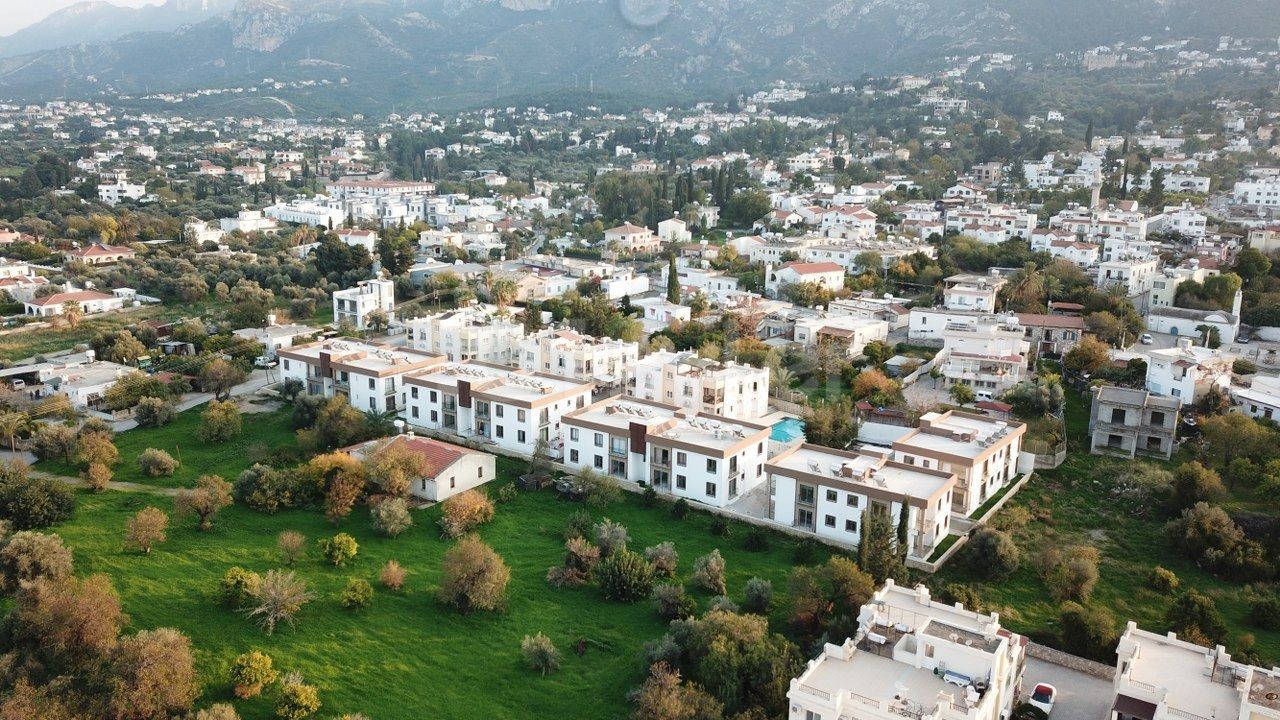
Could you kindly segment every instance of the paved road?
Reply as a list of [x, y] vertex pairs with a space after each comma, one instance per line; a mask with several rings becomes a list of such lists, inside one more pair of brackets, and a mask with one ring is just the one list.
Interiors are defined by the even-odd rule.
[[1054, 685], [1059, 694], [1052, 711], [1051, 720], [1106, 720], [1109, 716], [1114, 694], [1112, 683], [1085, 673], [1029, 657], [1026, 664], [1023, 685], [1024, 696], [1029, 696], [1037, 683], [1044, 682]]

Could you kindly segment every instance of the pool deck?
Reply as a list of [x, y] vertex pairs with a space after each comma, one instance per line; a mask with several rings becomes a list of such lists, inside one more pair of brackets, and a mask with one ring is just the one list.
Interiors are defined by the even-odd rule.
[[793, 413], [776, 411], [751, 421], [755, 423], [772, 426], [785, 419], [792, 419], [800, 420], [804, 419]]

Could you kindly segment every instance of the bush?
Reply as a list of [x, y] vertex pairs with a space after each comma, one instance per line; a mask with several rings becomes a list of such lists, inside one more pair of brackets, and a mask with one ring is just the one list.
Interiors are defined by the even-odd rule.
[[286, 530], [278, 534], [277, 541], [277, 546], [281, 556], [281, 561], [286, 565], [291, 565], [302, 557], [305, 553], [306, 539], [304, 535], [298, 532]]
[[341, 566], [356, 556], [358, 552], [358, 544], [354, 538], [346, 533], [339, 533], [331, 538], [320, 539], [319, 545], [325, 561], [335, 566]]
[[644, 558], [652, 565], [656, 578], [674, 578], [677, 571], [679, 556], [673, 542], [667, 541], [657, 545], [648, 547], [644, 551]]
[[30, 531], [20, 531], [4, 539], [0, 549], [0, 590], [7, 594], [15, 593], [23, 585], [41, 579], [56, 581], [72, 576], [73, 571], [72, 552], [57, 534], [46, 534]]
[[256, 464], [242, 472], [234, 484], [233, 491], [235, 498], [249, 508], [270, 514], [293, 506], [301, 501], [296, 483], [290, 476], [265, 465]]
[[712, 535], [724, 538], [729, 537], [732, 533], [732, 529], [730, 524], [726, 518], [718, 515], [712, 518], [709, 528]]
[[816, 561], [819, 547], [819, 543], [815, 539], [806, 537], [798, 541], [793, 556], [793, 562], [797, 565], [811, 565]]
[[752, 527], [747, 533], [745, 541], [745, 549], [754, 552], [760, 552], [767, 551], [769, 547], [769, 534], [762, 528], [756, 527]]
[[691, 506], [685, 498], [680, 498], [673, 503], [671, 509], [671, 513], [674, 518], [681, 520], [685, 518], [691, 510]]
[[406, 501], [402, 498], [387, 498], [377, 503], [370, 510], [373, 528], [377, 532], [385, 536], [395, 538], [414, 524]]
[[605, 517], [601, 522], [596, 524], [594, 528], [594, 535], [602, 557], [608, 557], [627, 548], [627, 544], [629, 540], [629, 534], [626, 527]]
[[1058, 601], [1071, 600], [1082, 602], [1087, 600], [1098, 580], [1098, 563], [1101, 557], [1096, 549], [1088, 546], [1074, 546], [1063, 550], [1053, 547], [1046, 550], [1040, 557], [1040, 570], [1053, 598]]
[[693, 581], [699, 586], [711, 592], [721, 595], [726, 593], [725, 574], [725, 562], [718, 549], [714, 549], [709, 553], [696, 559], [694, 565]]
[[1074, 602], [1066, 602], [1061, 606], [1059, 619], [1060, 641], [1064, 650], [1074, 654], [1100, 661], [1105, 661], [1109, 658], [1114, 658], [1117, 638], [1115, 617], [1105, 608], [1090, 606], [1084, 606]]
[[1167, 624], [1184, 640], [1202, 645], [1211, 646], [1223, 642], [1227, 634], [1227, 627], [1212, 598], [1191, 589], [1179, 595], [1168, 609], [1165, 618]]
[[1225, 497], [1226, 489], [1218, 473], [1196, 461], [1180, 465], [1174, 472], [1173, 487], [1173, 503], [1177, 509], [1187, 508], [1201, 502], [1211, 502]]
[[341, 603], [344, 608], [357, 611], [365, 608], [372, 602], [374, 590], [371, 584], [363, 579], [356, 578], [348, 581], [341, 595]]
[[566, 554], [562, 565], [550, 568], [547, 575], [547, 580], [553, 587], [580, 586], [590, 581], [601, 558], [601, 550], [580, 536], [567, 540], [565, 544]]
[[661, 584], [653, 587], [652, 596], [655, 608], [659, 616], [668, 621], [693, 616], [697, 611], [697, 603], [693, 598], [687, 595], [684, 586], [677, 584]]
[[209, 403], [205, 411], [201, 412], [201, 423], [195, 432], [195, 438], [204, 443], [219, 443], [226, 442], [242, 434], [242, 418], [238, 407], [234, 402], [213, 400]]
[[1018, 569], [1020, 562], [1020, 553], [1015, 543], [1007, 533], [984, 526], [973, 533], [965, 549], [968, 561], [973, 568], [987, 579], [1000, 579], [1008, 576]]
[[577, 477], [583, 488], [583, 494], [584, 500], [589, 507], [595, 510], [602, 510], [619, 501], [622, 495], [622, 490], [618, 479], [612, 476], [589, 471], [585, 471]]
[[745, 585], [743, 610], [750, 613], [767, 615], [771, 609], [774, 595], [771, 581], [757, 577], [751, 577]]
[[538, 671], [544, 676], [560, 669], [560, 654], [552, 641], [541, 632], [532, 636], [527, 635], [522, 639], [521, 648], [522, 656], [531, 669]]
[[173, 421], [176, 414], [173, 404], [167, 400], [154, 397], [142, 397], [135, 408], [135, 421], [139, 427], [146, 427], [159, 428]]
[[1249, 622], [1255, 626], [1264, 629], [1272, 630], [1280, 628], [1280, 596], [1272, 592], [1266, 592], [1249, 597], [1250, 609]]
[[389, 590], [397, 591], [402, 590], [407, 573], [401, 564], [395, 560], [389, 560], [382, 568], [379, 575], [379, 582]]
[[1256, 374], [1258, 371], [1258, 366], [1253, 362], [1243, 358], [1239, 358], [1233, 361], [1232, 372], [1238, 375], [1245, 375]]
[[568, 517], [564, 531], [564, 536], [566, 540], [577, 538], [586, 538], [590, 536], [593, 526], [593, 522], [589, 512], [585, 510], [575, 510]]
[[604, 595], [608, 599], [623, 602], [634, 602], [647, 597], [651, 594], [653, 583], [653, 568], [640, 555], [629, 550], [624, 549], [603, 561], [597, 569], [596, 576]]
[[234, 689], [234, 693], [237, 698], [246, 699], [258, 696], [266, 686], [275, 682], [279, 674], [273, 667], [273, 659], [268, 655], [256, 650], [242, 654], [236, 658], [232, 665], [230, 673], [230, 679]]
[[738, 605], [725, 595], [717, 595], [710, 600], [708, 604], [707, 612], [717, 611], [736, 614], [739, 610]]
[[509, 482], [500, 487], [497, 494], [497, 500], [501, 503], [508, 503], [515, 500], [518, 496], [518, 489], [515, 483]]
[[225, 572], [220, 584], [220, 597], [223, 604], [233, 609], [239, 610], [247, 608], [255, 599], [261, 587], [262, 578], [256, 573], [237, 566], [233, 566]]
[[168, 515], [160, 509], [153, 507], [146, 507], [139, 511], [126, 522], [126, 532], [125, 537], [127, 545], [137, 548], [145, 554], [149, 554], [155, 544], [163, 542], [167, 540]]
[[233, 705], [226, 703], [217, 703], [207, 708], [199, 710], [192, 716], [192, 720], [241, 720]]
[[143, 474], [150, 477], [172, 476], [178, 467], [178, 462], [167, 452], [153, 448], [147, 448], [138, 457], [139, 467]]
[[68, 521], [74, 514], [76, 503], [74, 492], [70, 487], [57, 480], [38, 477], [28, 477], [25, 466], [10, 464], [0, 469], [0, 519], [8, 521], [15, 530], [39, 529]]
[[308, 591], [305, 580], [301, 579], [292, 571], [270, 570], [263, 577], [254, 599], [253, 607], [246, 614], [255, 619], [268, 635], [273, 634], [275, 627], [282, 621], [293, 625], [296, 615], [308, 603], [314, 599], [314, 595]]
[[644, 489], [641, 493], [641, 506], [647, 508], [653, 508], [659, 503], [658, 495], [655, 489], [651, 486]]
[[283, 684], [276, 705], [276, 715], [283, 720], [304, 720], [313, 716], [318, 712], [321, 706], [317, 689], [313, 686], [297, 681]]
[[494, 505], [485, 494], [476, 490], [468, 490], [446, 499], [441, 505], [442, 513], [439, 523], [444, 537], [451, 539], [461, 537], [480, 525], [491, 521], [494, 515]]
[[948, 583], [939, 590], [939, 600], [951, 604], [960, 603], [964, 608], [977, 612], [985, 612], [985, 604], [977, 590], [973, 586], [956, 583]]
[[1168, 593], [1177, 589], [1180, 585], [1180, 580], [1174, 572], [1161, 566], [1157, 566], [1148, 574], [1147, 585], [1152, 589], [1164, 593]]
[[455, 606], [465, 613], [475, 610], [499, 610], [505, 607], [507, 586], [510, 579], [510, 571], [501, 558], [494, 550], [474, 535], [468, 535], [459, 540], [457, 544], [445, 553], [443, 560], [443, 576], [441, 582], [440, 597], [443, 602]]
[[98, 463], [92, 463], [81, 474], [86, 483], [87, 487], [94, 492], [104, 492], [109, 486], [109, 484], [113, 477], [113, 472], [108, 466]]
[[232, 504], [231, 484], [216, 475], [203, 475], [197, 479], [197, 487], [181, 489], [174, 498], [175, 514], [196, 516], [200, 530], [208, 530], [212, 528], [215, 517], [223, 509]]

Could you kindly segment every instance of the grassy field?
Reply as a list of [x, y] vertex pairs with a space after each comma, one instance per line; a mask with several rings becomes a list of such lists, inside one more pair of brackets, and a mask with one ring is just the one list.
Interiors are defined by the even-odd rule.
[[[296, 438], [290, 423], [290, 411], [286, 409], [268, 413], [243, 414], [244, 432], [240, 437], [226, 443], [206, 444], [195, 438], [204, 406], [198, 406], [177, 415], [172, 423], [160, 428], [140, 428], [117, 434], [115, 441], [122, 460], [115, 468], [115, 480], [167, 487], [190, 487], [201, 474], [218, 474], [231, 481], [254, 463], [252, 448], [257, 445], [269, 450], [296, 445]], [[148, 448], [162, 449], [182, 463], [173, 477], [152, 478], [142, 474], [137, 463], [137, 456]], [[46, 472], [74, 477], [79, 473], [79, 467], [61, 462], [41, 462], [35, 467]]]
[[[953, 582], [973, 585], [987, 602], [1001, 610], [1002, 621], [1016, 631], [1050, 642], [1057, 633], [1059, 608], [1033, 566], [1036, 555], [1050, 546], [1092, 545], [1101, 551], [1100, 578], [1090, 602], [1112, 610], [1119, 630], [1130, 618], [1146, 629], [1162, 633], [1168, 629], [1164, 617], [1173, 595], [1150, 590], [1145, 583], [1152, 568], [1159, 565], [1175, 571], [1184, 586], [1194, 588], [1212, 597], [1231, 628], [1232, 640], [1251, 633], [1264, 660], [1280, 661], [1280, 632], [1257, 629], [1248, 622], [1249, 607], [1239, 583], [1217, 579], [1171, 550], [1163, 532], [1169, 517], [1163, 510], [1115, 494], [1114, 476], [1124, 461], [1089, 455], [1086, 447], [1088, 408], [1079, 396], [1071, 392], [1067, 408], [1068, 458], [1059, 469], [1038, 473], [1001, 512], [1020, 506], [1029, 511], [1033, 520], [1013, 534], [1022, 554], [1022, 567], [1008, 578], [997, 583], [986, 583], [963, 562], [963, 552], [929, 581], [932, 586]], [[1174, 466], [1186, 458], [1175, 458]]]
[[[435, 600], [442, 555], [451, 544], [438, 536], [436, 508], [415, 512], [416, 525], [396, 540], [372, 535], [366, 512], [361, 508], [336, 531], [315, 511], [294, 511], [268, 516], [234, 506], [222, 514], [214, 531], [202, 534], [185, 521], [171, 528], [169, 539], [146, 556], [121, 548], [125, 518], [150, 503], [167, 509], [168, 499], [137, 493], [82, 494], [75, 520], [55, 528], [74, 547], [78, 573], [109, 573], [136, 628], [175, 626], [192, 636], [205, 689], [204, 702], [232, 700], [225, 674], [234, 656], [255, 648], [271, 654], [280, 669], [300, 671], [321, 689], [322, 717], [361, 711], [379, 720], [398, 718], [620, 718], [630, 713], [625, 694], [642, 680], [644, 668], [637, 655], [644, 642], [662, 635], [665, 627], [648, 602], [626, 605], [605, 601], [594, 587], [553, 589], [544, 581], [545, 572], [563, 559], [563, 528], [569, 515], [579, 508], [548, 491], [522, 494], [513, 502], [499, 505], [495, 520], [479, 532], [513, 570], [506, 613], [463, 616]], [[746, 528], [735, 524], [732, 538], [714, 537], [709, 531], [709, 516], [697, 513], [676, 521], [664, 506], [646, 508], [631, 494], [595, 518], [607, 516], [628, 526], [635, 549], [671, 539], [680, 553], [680, 581], [688, 582], [695, 558], [717, 547], [726, 557], [730, 595], [740, 601], [745, 581], [756, 575], [772, 580], [777, 594], [784, 594], [795, 544], [778, 536], [765, 553], [743, 550]], [[268, 637], [245, 618], [216, 604], [218, 579], [233, 564], [261, 572], [279, 566], [274, 539], [285, 528], [304, 532], [312, 546], [295, 568], [318, 598], [301, 613], [296, 629], [284, 628]], [[520, 638], [541, 631], [550, 636], [564, 654], [562, 671], [544, 678], [521, 665]], [[342, 569], [321, 564], [313, 543], [339, 530], [353, 534], [360, 544], [359, 557]], [[366, 578], [378, 588], [372, 607], [357, 614], [340, 607], [337, 597], [348, 578]], [[386, 591], [375, 583], [379, 569], [388, 559], [398, 559], [410, 572], [404, 590]], [[235, 703], [246, 720], [273, 718], [269, 698]], [[608, 650], [593, 646], [580, 658], [570, 650], [579, 637], [607, 644]], [[692, 590], [702, 606], [710, 595]], [[498, 475], [512, 475], [509, 462]]]

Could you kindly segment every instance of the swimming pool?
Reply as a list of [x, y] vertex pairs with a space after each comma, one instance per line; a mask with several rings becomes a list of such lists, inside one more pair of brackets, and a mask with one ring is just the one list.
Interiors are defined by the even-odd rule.
[[803, 421], [797, 418], [787, 417], [774, 424], [771, 433], [771, 439], [780, 442], [788, 443], [804, 437], [804, 425]]

